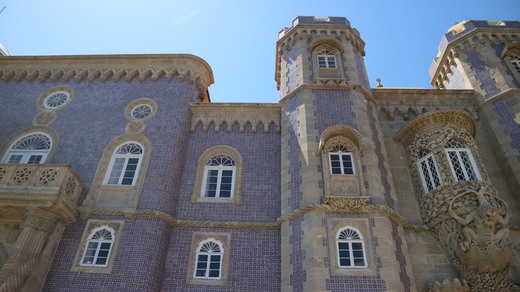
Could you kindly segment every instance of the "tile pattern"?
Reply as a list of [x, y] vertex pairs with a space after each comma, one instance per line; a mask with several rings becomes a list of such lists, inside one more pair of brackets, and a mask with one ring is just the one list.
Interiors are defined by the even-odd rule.
[[338, 124], [347, 125], [353, 128], [358, 129], [356, 122], [356, 115], [353, 109], [353, 104], [351, 92], [347, 91], [331, 90], [313, 90], [316, 97], [315, 103], [316, 105], [316, 125], [320, 136], [327, 127]]
[[292, 252], [290, 255], [290, 264], [293, 270], [290, 276], [290, 284], [294, 292], [295, 291], [303, 291], [303, 284], [307, 279], [306, 271], [303, 268], [303, 262], [305, 259], [305, 252], [302, 247], [302, 242], [304, 234], [302, 228], [303, 216], [301, 216], [289, 222], [292, 231], [289, 237], [289, 242], [292, 247]]
[[287, 79], [286, 85], [287, 89], [287, 94], [293, 91], [298, 85], [298, 67], [296, 51], [297, 50], [295, 46], [293, 46], [284, 56], [284, 61], [286, 62], [287, 66], [287, 71], [286, 75]]
[[451, 67], [452, 73], [452, 74], [449, 78], [448, 82], [444, 84], [446, 89], [460, 89], [465, 88], [464, 80], [462, 75], [460, 71], [457, 67], [453, 66]]
[[369, 91], [370, 89], [370, 85], [367, 79], [365, 72], [364, 62], [361, 56], [361, 55], [360, 51], [359, 53], [356, 48], [352, 47], [354, 56], [355, 56], [356, 66], [356, 70], [361, 86], [365, 88], [365, 90]]
[[467, 54], [468, 55], [467, 59], [472, 69], [475, 73], [475, 78], [481, 82], [481, 88], [485, 91], [486, 97], [491, 97], [501, 93], [500, 89], [497, 85], [495, 80], [494, 80], [490, 71], [486, 66], [480, 53], [476, 51], [472, 51]]
[[[505, 134], [511, 138], [511, 144], [512, 148], [516, 149], [518, 154], [520, 151], [520, 126], [515, 120], [515, 115], [510, 110], [506, 102], [502, 100], [500, 100], [493, 103], [492, 106], [493, 109], [496, 113], [499, 118], [500, 125], [502, 124]], [[520, 154], [516, 156], [520, 162]]]
[[[328, 240], [329, 236], [329, 230], [327, 227], [327, 222], [326, 218], [368, 218], [369, 224], [369, 228], [372, 240], [369, 244], [373, 245], [370, 249], [374, 252], [373, 256], [376, 260], [375, 271], [377, 275], [334, 275], [330, 263], [330, 257], [325, 257], [324, 260], [325, 264], [329, 269], [330, 278], [326, 280], [326, 287], [327, 291], [338, 292], [348, 291], [349, 292], [380, 292], [387, 291], [385, 280], [381, 278], [380, 271], [382, 267], [381, 259], [377, 255], [377, 250], [378, 244], [377, 239], [373, 233], [373, 227], [375, 227], [375, 220], [368, 217], [368, 214], [347, 214], [349, 215], [334, 213], [327, 213], [323, 220], [322, 224], [327, 233], [324, 239], [323, 246], [329, 249], [329, 244]], [[328, 250], [328, 254], [335, 251]]]
[[289, 169], [290, 183], [289, 181], [290, 189], [289, 205], [292, 211], [299, 209], [303, 196], [302, 192], [300, 190], [300, 185], [302, 181], [301, 174], [300, 176], [301, 163], [299, 159], [300, 148], [298, 139], [300, 131], [300, 123], [298, 119], [299, 113], [298, 105], [300, 104], [299, 100], [300, 100], [299, 96], [294, 96], [288, 102], [283, 109], [288, 115], [289, 125], [286, 130], [289, 136], [289, 161], [290, 165]]
[[[391, 195], [391, 189], [389, 172], [385, 164], [385, 159], [383, 152], [381, 139], [379, 134], [378, 121], [376, 120], [377, 112], [375, 108], [371, 102], [367, 102], [367, 110], [369, 118], [369, 123], [372, 130], [372, 138], [375, 146], [375, 150], [378, 162], [378, 168], [381, 172], [381, 181], [384, 191], [384, 196], [387, 206], [393, 209], [395, 206], [394, 200]], [[406, 261], [403, 250], [403, 242], [400, 235], [397, 230], [396, 222], [392, 221], [392, 238], [395, 244], [396, 248], [395, 252], [396, 258], [399, 263], [400, 270], [399, 275], [401, 282], [403, 285], [404, 291], [411, 291], [411, 282], [406, 267]]]
[[[276, 230], [239, 230], [215, 228], [177, 228], [170, 234], [170, 246], [166, 247], [167, 257], [164, 273], [165, 277], [161, 291], [254, 291], [280, 291], [280, 260], [280, 232]], [[227, 284], [222, 286], [202, 285], [188, 285], [186, 281], [192, 236], [193, 232], [225, 232], [231, 234], [230, 249], [223, 252], [230, 252]]]
[[[59, 245], [53, 262], [49, 271], [43, 291], [55, 292], [64, 291], [160, 291], [165, 269], [165, 254], [156, 251], [160, 250], [167, 251], [169, 238], [165, 236], [156, 236], [160, 234], [170, 234], [172, 226], [161, 220], [149, 218], [140, 218], [130, 221], [125, 221], [112, 271], [110, 274], [71, 272], [73, 261], [80, 244], [80, 239], [86, 224], [86, 220], [79, 220], [67, 226]], [[121, 220], [121, 217], [96, 216], [97, 219], [116, 220]]]
[[[271, 123], [269, 133], [264, 133], [263, 124], [258, 126], [255, 134], [248, 123], [243, 134], [238, 131], [238, 124], [234, 124], [232, 132], [227, 132], [228, 125], [224, 125], [219, 132], [215, 132], [214, 123], [210, 125], [207, 132], [202, 131], [200, 123], [193, 134], [189, 137], [188, 146], [185, 152], [186, 163], [180, 168], [184, 170], [180, 183], [174, 188], [169, 190], [172, 196], [178, 196], [177, 209], [175, 213], [176, 218], [189, 220], [216, 221], [275, 222], [280, 214], [280, 156], [280, 134], [276, 133], [275, 125]], [[216, 145], [227, 145], [236, 149], [243, 158], [242, 189], [242, 201], [240, 205], [232, 203], [215, 203], [199, 202], [194, 205], [190, 202], [194, 186], [197, 161], [204, 151]]]

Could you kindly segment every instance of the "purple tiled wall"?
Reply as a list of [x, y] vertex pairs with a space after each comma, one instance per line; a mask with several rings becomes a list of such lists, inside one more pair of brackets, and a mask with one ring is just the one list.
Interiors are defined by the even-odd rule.
[[316, 122], [319, 135], [328, 127], [338, 124], [347, 125], [353, 128], [357, 129], [355, 118], [355, 113], [353, 109], [352, 93], [350, 91], [338, 90], [314, 90], [316, 97], [315, 101], [316, 107]]
[[180, 82], [175, 79], [169, 82], [162, 80], [154, 82], [148, 79], [143, 82], [136, 81], [130, 82], [125, 81], [101, 83], [98, 79], [91, 82], [55, 82], [9, 82], [2, 85], [0, 95], [5, 111], [0, 117], [0, 124], [9, 125], [0, 131], [0, 144], [17, 132], [31, 126], [31, 121], [37, 113], [37, 99], [45, 91], [56, 86], [66, 86], [75, 90], [75, 96], [71, 103], [57, 112], [57, 117], [51, 126], [60, 135], [57, 151], [51, 163], [65, 163], [71, 165], [85, 184], [87, 192], [90, 187], [103, 151], [111, 140], [125, 133], [125, 127], [128, 122], [124, 115], [125, 106], [137, 98], [148, 97], [156, 101], [158, 108], [156, 115], [146, 122], [146, 128], [142, 134], [150, 139], [152, 146], [151, 158], [139, 204], [139, 208], [154, 209], [172, 213], [182, 170], [178, 165], [183, 163], [186, 141], [189, 130], [190, 114], [189, 103], [197, 100], [198, 93], [195, 86], [186, 81]]
[[361, 86], [365, 88], [365, 90], [369, 91], [370, 90], [370, 86], [367, 77], [365, 73], [364, 61], [363, 60], [360, 52], [358, 52], [353, 46], [353, 52], [355, 57], [356, 65], [356, 72], [357, 72], [360, 83]]
[[[269, 222], [274, 223], [280, 214], [280, 134], [276, 133], [275, 126], [271, 123], [269, 132], [265, 133], [262, 125], [258, 125], [256, 133], [252, 133], [250, 125], [246, 126], [244, 133], [239, 133], [238, 124], [234, 124], [232, 133], [227, 132], [227, 126], [222, 127], [219, 133], [215, 133], [213, 123], [206, 132], [202, 131], [202, 127], [200, 123], [194, 133], [190, 135], [187, 149], [185, 154], [186, 163], [180, 167], [175, 166], [183, 169], [182, 181], [175, 187], [174, 192], [179, 194], [178, 207], [176, 211], [176, 218], [190, 220]], [[216, 145], [227, 145], [232, 147], [240, 153], [243, 159], [242, 186], [242, 201], [240, 205], [232, 203], [211, 203], [199, 202], [192, 205], [191, 198], [194, 187], [196, 168], [199, 158], [203, 152]]]
[[[276, 291], [280, 291], [280, 230], [240, 230], [205, 228], [176, 228], [173, 232], [170, 239], [171, 244], [167, 252], [165, 279], [161, 291]], [[188, 271], [188, 265], [193, 232], [219, 232], [230, 233], [230, 249], [223, 252], [229, 252], [229, 267], [227, 284], [223, 286], [193, 285], [188, 285], [186, 279]]]
[[491, 97], [495, 95], [500, 93], [501, 91], [497, 86], [496, 82], [493, 78], [491, 73], [489, 69], [484, 62], [480, 53], [476, 51], [472, 51], [468, 53], [467, 60], [475, 74], [476, 79], [481, 82], [481, 87], [485, 92], [485, 97]]
[[284, 56], [284, 61], [286, 62], [287, 70], [286, 76], [287, 78], [286, 84], [287, 90], [287, 94], [293, 91], [297, 87], [298, 83], [298, 67], [296, 51], [297, 50], [295, 46], [293, 46], [290, 51], [287, 52]]
[[[68, 226], [62, 237], [42, 291], [56, 292], [64, 291], [159, 291], [162, 285], [165, 268], [165, 254], [168, 249], [169, 237], [157, 235], [170, 234], [171, 226], [163, 220], [147, 218], [140, 218], [130, 221], [125, 221], [111, 273], [107, 274], [79, 272], [72, 272], [71, 270], [76, 253], [79, 248], [81, 237], [85, 227], [86, 221], [80, 220]], [[97, 219], [122, 220], [122, 218], [112, 217], [97, 217]]]
[[462, 89], [466, 88], [465, 86], [463, 77], [460, 71], [457, 67], [451, 66], [452, 74], [449, 78], [448, 82], [445, 84], [445, 88], [448, 89]]

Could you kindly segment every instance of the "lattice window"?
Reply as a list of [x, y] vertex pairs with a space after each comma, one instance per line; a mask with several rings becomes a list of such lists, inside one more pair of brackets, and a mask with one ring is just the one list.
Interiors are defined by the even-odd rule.
[[84, 254], [81, 261], [81, 266], [100, 267], [106, 267], [108, 264], [108, 260], [114, 242], [115, 236], [114, 231], [110, 228], [106, 227], [102, 227], [94, 230], [89, 238]]
[[29, 164], [36, 163], [44, 163], [51, 148], [52, 143], [50, 138], [46, 134], [40, 133], [34, 133], [25, 136], [16, 141], [11, 147], [4, 158], [2, 162], [9, 163], [25, 163]]
[[477, 168], [471, 152], [466, 146], [457, 141], [452, 140], [447, 143], [445, 148], [446, 154], [448, 158], [449, 164], [452, 171], [453, 175], [457, 181], [465, 181], [480, 180], [480, 175]]
[[359, 231], [351, 227], [346, 228], [342, 229], [338, 232], [337, 241], [338, 263], [340, 268], [367, 268], [367, 263], [363, 239]]
[[355, 174], [354, 159], [352, 153], [347, 151], [349, 150], [345, 146], [338, 144], [340, 145], [335, 145], [330, 149], [332, 150], [329, 154], [330, 165], [332, 174], [344, 174], [351, 175]]
[[431, 153], [426, 152], [422, 152], [421, 155], [422, 157], [419, 159], [418, 164], [419, 171], [425, 192], [428, 192], [432, 190], [436, 189], [442, 185], [442, 181], [434, 155]]
[[336, 58], [334, 54], [328, 50], [321, 50], [317, 55], [318, 67], [321, 68], [336, 68]]
[[222, 262], [224, 251], [221, 243], [217, 240], [213, 239], [209, 239], [201, 243], [197, 251], [195, 267], [194, 272], [194, 278], [209, 279], [221, 279]]
[[234, 183], [236, 168], [235, 161], [227, 155], [216, 155], [210, 159], [205, 167], [203, 182], [202, 197], [211, 197], [231, 198], [234, 194]]
[[520, 73], [520, 56], [514, 55], [510, 55], [509, 58], [509, 60], [516, 71], [516, 72]]
[[142, 145], [132, 142], [131, 143], [127, 143], [119, 147], [114, 154], [109, 166], [109, 171], [106, 178], [106, 185], [134, 185], [142, 159], [143, 153]]

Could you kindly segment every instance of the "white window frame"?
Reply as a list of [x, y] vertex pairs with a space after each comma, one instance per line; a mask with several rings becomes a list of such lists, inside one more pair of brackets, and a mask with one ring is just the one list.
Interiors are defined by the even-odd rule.
[[[231, 166], [222, 165], [206, 165], [204, 168], [204, 173], [202, 183], [201, 193], [200, 196], [204, 198], [233, 198], [234, 194], [236, 170], [236, 162], [230, 157], [226, 155], [218, 155], [213, 157], [209, 160], [208, 164], [217, 156], [225, 156], [229, 159], [232, 160], [235, 165]], [[224, 171], [232, 171], [230, 186], [231, 185], [230, 193], [230, 197], [225, 197], [221, 196], [222, 179]], [[215, 196], [207, 196], [210, 190], [208, 189], [210, 181], [209, 182], [210, 176], [210, 172], [217, 171], [217, 179], [215, 192]]]
[[509, 57], [509, 61], [512, 65], [514, 69], [517, 73], [520, 73], [520, 57], [516, 55], [510, 55]]
[[[36, 132], [25, 135], [17, 140], [12, 144], [2, 160], [3, 164], [4, 163], [31, 164], [32, 163], [44, 164], [50, 151], [52, 147], [52, 140], [49, 136], [44, 133]], [[46, 146], [46, 149], [25, 149], [21, 148], [13, 149], [17, 143], [33, 135], [41, 135], [48, 139], [48, 146]], [[19, 156], [19, 158], [14, 161], [10, 160], [14, 157], [12, 156]], [[38, 157], [41, 158], [37, 161], [33, 160]], [[30, 144], [28, 148], [32, 148]]]
[[[445, 153], [453, 176], [457, 182], [462, 181], [472, 181], [469, 177], [468, 170], [463, 162], [462, 153], [466, 154], [469, 160], [469, 162], [475, 175], [476, 180], [481, 180], [481, 177], [474, 159], [471, 150], [468, 148], [445, 148]], [[450, 156], [450, 153], [455, 153], [457, 162], [461, 167], [462, 173], [465, 179], [460, 180], [457, 176], [455, 169], [453, 165], [453, 162]]]
[[[442, 186], [443, 184], [442, 176], [440, 174], [436, 159], [433, 153], [429, 153], [418, 160], [417, 165], [420, 175], [423, 186], [424, 192], [429, 192], [438, 188]], [[422, 165], [423, 163], [426, 164], [427, 173], [424, 173]], [[435, 183], [435, 175], [437, 176], [439, 183], [437, 186]], [[430, 190], [427, 183], [430, 182], [432, 187]], [[433, 171], [432, 169], [431, 165], [433, 167]]]
[[[111, 160], [108, 166], [104, 181], [104, 184], [110, 186], [135, 186], [142, 162], [144, 152], [144, 148], [141, 144], [134, 141], [130, 141], [122, 144], [116, 148], [111, 158]], [[123, 184], [123, 179], [129, 179], [125, 175], [128, 170], [128, 166], [130, 159], [138, 159], [135, 170], [133, 175], [131, 184]], [[116, 153], [121, 149], [130, 144], [135, 144], [141, 148], [141, 153], [139, 154], [126, 153], [124, 154]], [[123, 161], [119, 175], [115, 176], [117, 170], [114, 168], [116, 164], [116, 160], [121, 160], [119, 159], [123, 159]], [[110, 180], [116, 178], [117, 178], [117, 182], [115, 183]]]
[[[115, 230], [107, 226], [101, 226], [96, 228], [92, 231], [88, 237], [88, 239], [85, 244], [85, 249], [81, 258], [80, 262], [80, 266], [89, 267], [97, 267], [104, 268], [108, 266], [110, 258], [110, 255], [114, 246], [115, 238]], [[101, 245], [109, 243], [110, 245], [107, 254], [103, 257], [107, 259], [104, 264], [98, 264], [96, 263], [100, 257], [99, 256], [101, 249]], [[87, 252], [89, 251], [91, 243], [97, 244], [94, 250], [94, 254], [93, 259], [91, 263], [84, 263], [87, 256]], [[97, 232], [101, 232], [102, 230], [106, 230], [111, 235], [111, 239], [93, 239]]]
[[337, 67], [337, 63], [335, 54], [327, 50], [321, 50], [317, 55], [318, 68], [325, 68], [336, 69]]
[[[330, 173], [333, 175], [356, 175], [356, 170], [355, 165], [356, 163], [355, 158], [352, 152], [329, 152], [329, 157]], [[340, 159], [339, 161], [340, 163], [340, 167], [341, 173], [334, 173], [333, 170], [332, 155], [339, 155]], [[350, 158], [352, 173], [345, 173], [345, 167], [344, 163], [343, 156], [349, 156]]]
[[[224, 249], [222, 243], [214, 238], [210, 238], [200, 242], [195, 256], [195, 263], [193, 277], [195, 279], [220, 280], [222, 277], [222, 267], [224, 256]], [[212, 258], [217, 256], [220, 257], [219, 261], [218, 273], [219, 273], [218, 277], [212, 277], [209, 275], [212, 262]], [[197, 271], [202, 270], [199, 267], [199, 256], [203, 256], [207, 256], [206, 265], [204, 269], [204, 276], [197, 275]], [[214, 246], [218, 246], [219, 250], [218, 252], [212, 251], [202, 251], [202, 249], [205, 245], [213, 242]]]
[[[339, 229], [336, 235], [336, 241], [337, 259], [338, 267], [344, 269], [360, 269], [368, 267], [365, 244], [361, 232], [357, 229], [348, 225], [347, 227]], [[351, 263], [350, 265], [342, 265], [341, 262], [342, 257], [340, 251], [340, 243], [346, 243], [348, 247], [348, 255], [350, 259]], [[353, 244], [357, 244], [361, 244], [361, 250], [363, 257], [363, 265], [355, 265]], [[349, 238], [345, 239], [340, 237], [345, 230], [347, 234], [349, 229], [351, 232], [350, 234], [357, 236], [357, 238]]]

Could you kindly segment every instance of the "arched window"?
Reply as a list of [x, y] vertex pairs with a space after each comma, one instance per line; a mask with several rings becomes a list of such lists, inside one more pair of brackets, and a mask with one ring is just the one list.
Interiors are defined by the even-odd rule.
[[337, 240], [338, 264], [339, 268], [366, 268], [367, 264], [365, 252], [363, 239], [359, 231], [351, 227], [347, 227], [338, 231]]
[[4, 163], [25, 163], [29, 164], [36, 163], [44, 163], [48, 155], [51, 148], [52, 144], [51, 140], [49, 136], [43, 133], [33, 133], [23, 137], [19, 139], [10, 147], [3, 160]]
[[463, 144], [455, 140], [451, 140], [446, 144], [445, 149], [446, 153], [451, 170], [454, 177], [457, 181], [463, 181], [480, 180], [480, 175], [477, 168], [470, 149]]
[[110, 163], [105, 181], [106, 185], [134, 185], [138, 174], [143, 155], [143, 149], [141, 145], [134, 142], [126, 143], [117, 148], [113, 155]]
[[221, 241], [212, 238], [201, 242], [197, 250], [195, 267], [194, 272], [194, 278], [205, 279], [220, 279], [221, 277], [222, 261], [224, 252]]
[[230, 157], [226, 155], [216, 155], [209, 160], [205, 166], [203, 182], [202, 197], [208, 197], [213, 198], [217, 197], [224, 198], [231, 198], [234, 194], [234, 181], [236, 169], [235, 161]]
[[331, 172], [332, 174], [355, 175], [355, 168], [354, 163], [353, 156], [352, 152], [348, 151], [344, 145], [338, 144], [340, 145], [334, 145], [329, 154]]
[[433, 153], [423, 150], [420, 155], [421, 157], [418, 161], [418, 167], [421, 178], [425, 192], [428, 192], [432, 190], [436, 189], [442, 185], [442, 181], [441, 176], [438, 169], [437, 163], [433, 154]]
[[509, 60], [513, 67], [516, 71], [516, 72], [520, 73], [520, 57], [516, 55], [510, 55], [509, 58]]
[[81, 266], [102, 267], [106, 267], [108, 264], [108, 260], [115, 238], [115, 233], [113, 229], [105, 226], [106, 227], [95, 228], [89, 237], [85, 251], [81, 261]]
[[317, 55], [318, 67], [321, 68], [336, 68], [336, 58], [334, 54], [328, 50], [321, 50]]

